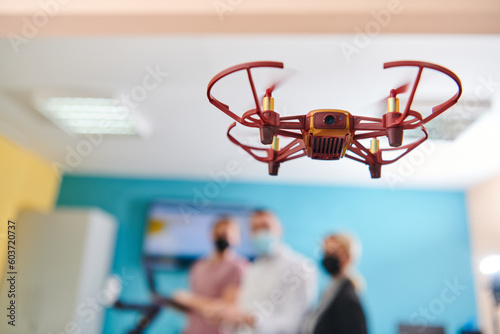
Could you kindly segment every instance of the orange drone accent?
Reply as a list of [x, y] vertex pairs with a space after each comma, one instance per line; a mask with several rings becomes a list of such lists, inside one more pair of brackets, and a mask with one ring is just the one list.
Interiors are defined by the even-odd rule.
[[[391, 90], [387, 102], [387, 112], [380, 118], [351, 115], [348, 111], [333, 109], [325, 109], [313, 110], [304, 115], [282, 117], [274, 109], [274, 99], [272, 95], [275, 85], [266, 90], [262, 106], [254, 85], [251, 69], [261, 67], [283, 68], [283, 63], [279, 62], [264, 61], [246, 63], [234, 66], [219, 73], [208, 83], [207, 96], [212, 104], [236, 121], [230, 125], [227, 134], [230, 141], [241, 147], [257, 160], [269, 164], [269, 175], [277, 175], [280, 163], [305, 156], [319, 160], [336, 160], [346, 157], [368, 165], [372, 178], [381, 178], [381, 166], [395, 162], [424, 142], [428, 136], [425, 124], [456, 104], [462, 93], [461, 81], [453, 72], [439, 65], [417, 61], [398, 61], [385, 63], [384, 68], [409, 66], [418, 68], [418, 72], [414, 81], [407, 104], [401, 113], [398, 95], [408, 90], [409, 84]], [[457, 93], [446, 101], [432, 108], [431, 114], [424, 118], [420, 113], [411, 109], [414, 97], [424, 68], [441, 72], [454, 80], [458, 87]], [[222, 78], [237, 71], [246, 71], [252, 92], [256, 108], [248, 110], [240, 116], [231, 111], [229, 107], [212, 96], [211, 91], [214, 85]], [[271, 146], [266, 148], [243, 145], [229, 133], [237, 122], [248, 127], [260, 128], [260, 143]], [[421, 138], [402, 147], [404, 130], [416, 129], [420, 128], [423, 134]], [[386, 160], [382, 157], [384, 152], [401, 150], [401, 154], [394, 159]], [[294, 138], [291, 142], [283, 148], [279, 148], [279, 136]], [[386, 136], [391, 147], [380, 149], [378, 137]], [[365, 147], [359, 140], [372, 138], [370, 148]], [[266, 156], [258, 156], [258, 152], [266, 153]]]

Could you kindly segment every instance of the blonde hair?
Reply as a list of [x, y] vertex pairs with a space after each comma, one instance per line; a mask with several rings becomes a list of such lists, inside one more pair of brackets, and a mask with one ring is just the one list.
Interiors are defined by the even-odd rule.
[[363, 276], [356, 270], [355, 265], [359, 260], [361, 256], [362, 248], [361, 244], [359, 240], [355, 235], [350, 233], [343, 232], [341, 233], [333, 233], [326, 236], [324, 240], [330, 239], [331, 238], [336, 240], [341, 246], [345, 251], [350, 259], [348, 267], [346, 269], [346, 274], [347, 278], [351, 281], [355, 288], [358, 292], [365, 290], [366, 286], [366, 282]]

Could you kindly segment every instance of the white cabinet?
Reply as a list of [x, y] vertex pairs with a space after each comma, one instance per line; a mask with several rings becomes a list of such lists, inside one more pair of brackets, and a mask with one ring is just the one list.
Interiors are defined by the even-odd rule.
[[7, 324], [7, 307], [12, 299], [7, 297], [10, 284], [4, 280], [0, 297], [0, 333], [61, 334], [98, 334], [102, 332], [102, 325], [105, 309], [103, 302], [108, 292], [104, 289], [103, 284], [110, 272], [115, 246], [117, 223], [114, 217], [99, 209], [79, 209], [65, 208], [49, 213], [22, 212], [15, 223], [16, 227], [16, 295], [15, 299], [16, 317], [15, 328]]

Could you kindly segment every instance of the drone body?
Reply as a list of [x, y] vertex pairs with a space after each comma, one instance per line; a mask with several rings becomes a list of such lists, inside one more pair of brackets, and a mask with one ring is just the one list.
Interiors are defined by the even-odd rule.
[[352, 142], [353, 134], [350, 127], [351, 119], [351, 115], [348, 111], [338, 110], [321, 109], [309, 112], [306, 116], [304, 143], [306, 147], [306, 154], [313, 159], [324, 160], [337, 160], [343, 157], [346, 153], [348, 148]]
[[[435, 64], [415, 61], [398, 61], [384, 64], [384, 68], [407, 66], [413, 66], [419, 69], [404, 111], [400, 111], [400, 103], [398, 95], [406, 91], [408, 84], [391, 90], [387, 102], [387, 111], [382, 118], [355, 116], [347, 111], [335, 109], [323, 109], [313, 110], [304, 115], [282, 117], [274, 109], [273, 87], [266, 90], [262, 105], [255, 89], [251, 69], [258, 67], [268, 67], [283, 68], [283, 63], [275, 62], [254, 62], [237, 65], [219, 73], [209, 83], [207, 93], [208, 98], [211, 103], [236, 121], [229, 128], [227, 134], [231, 141], [245, 150], [257, 160], [269, 164], [269, 175], [277, 175], [281, 163], [286, 161], [305, 156], [319, 160], [336, 160], [346, 157], [368, 165], [372, 178], [380, 178], [382, 165], [393, 163], [414, 149], [428, 138], [424, 124], [441, 114], [455, 104], [461, 96], [462, 90], [460, 79], [450, 70]], [[442, 73], [450, 77], [458, 86], [458, 92], [449, 99], [433, 108], [431, 114], [424, 118], [420, 113], [410, 109], [424, 68], [428, 68]], [[231, 111], [229, 107], [213, 97], [211, 91], [216, 82], [228, 75], [243, 70], [247, 72], [256, 108], [247, 111], [240, 116]], [[229, 133], [237, 122], [248, 127], [260, 128], [260, 143], [271, 146], [266, 148], [243, 145]], [[403, 146], [404, 130], [420, 128], [423, 134], [420, 139]], [[401, 151], [398, 157], [388, 160], [383, 159], [383, 153], [388, 151]], [[380, 148], [378, 137], [387, 136], [390, 148]], [[294, 139], [289, 144], [282, 148], [278, 145], [280, 136]], [[362, 139], [371, 139], [370, 148], [366, 147], [361, 143]], [[264, 152], [265, 156], [257, 154]]]

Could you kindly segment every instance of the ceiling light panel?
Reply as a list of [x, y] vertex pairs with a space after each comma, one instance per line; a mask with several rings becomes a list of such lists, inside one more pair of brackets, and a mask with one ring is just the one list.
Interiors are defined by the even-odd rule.
[[74, 134], [98, 134], [121, 135], [139, 135], [139, 127], [134, 116], [132, 111], [127, 107], [121, 104], [119, 100], [110, 98], [70, 97], [36, 97], [34, 103], [37, 110], [65, 131]]

